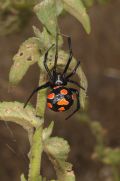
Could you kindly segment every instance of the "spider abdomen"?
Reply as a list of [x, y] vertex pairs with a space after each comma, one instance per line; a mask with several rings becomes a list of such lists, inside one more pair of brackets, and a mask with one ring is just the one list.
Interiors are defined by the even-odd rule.
[[49, 108], [54, 111], [58, 112], [62, 112], [68, 110], [72, 105], [74, 100], [73, 98], [73, 94], [71, 90], [70, 89], [63, 86], [56, 86], [58, 87], [54, 87], [49, 93], [47, 97], [47, 104], [48, 108]]

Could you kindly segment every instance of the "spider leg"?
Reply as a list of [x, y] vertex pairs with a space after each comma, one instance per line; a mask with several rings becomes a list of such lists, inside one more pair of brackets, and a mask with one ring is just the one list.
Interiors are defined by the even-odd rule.
[[80, 64], [80, 61], [78, 61], [74, 69], [70, 74], [66, 76], [67, 79], [75, 74], [77, 69]]
[[56, 35], [56, 47], [55, 58], [53, 70], [53, 75], [57, 76], [56, 75], [56, 69], [58, 57], [58, 32]]
[[72, 112], [74, 113], [71, 113], [66, 119], [66, 120], [70, 118], [72, 116], [74, 115], [72, 114], [75, 114], [80, 108], [79, 93], [78, 90], [71, 88], [70, 89], [71, 91], [76, 94], [77, 100], [77, 105], [76, 109]]
[[65, 75], [65, 73], [66, 73], [72, 59], [73, 54], [72, 49], [71, 37], [64, 35], [62, 35], [68, 38], [68, 42], [69, 52], [69, 57], [67, 63], [63, 72], [63, 75]]
[[80, 88], [84, 90], [85, 90], [85, 88], [81, 86], [78, 82], [71, 80], [68, 79], [67, 81], [74, 84]]
[[33, 90], [33, 92], [32, 92], [24, 105], [24, 109], [26, 107], [29, 101], [36, 92], [42, 89], [46, 88], [50, 86], [50, 83], [48, 82], [40, 86]]
[[44, 58], [44, 66], [51, 80], [53, 80], [53, 78], [51, 72], [48, 67], [47, 64], [47, 62], [48, 58], [47, 60], [48, 54], [50, 50], [54, 45], [54, 43], [46, 52]]

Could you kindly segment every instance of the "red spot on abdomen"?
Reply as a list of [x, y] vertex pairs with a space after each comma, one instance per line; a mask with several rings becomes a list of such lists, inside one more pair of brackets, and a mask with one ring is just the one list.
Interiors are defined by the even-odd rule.
[[62, 112], [63, 111], [66, 109], [63, 107], [59, 108], [58, 110]]
[[60, 105], [68, 105], [69, 103], [66, 99], [62, 99], [58, 101], [57, 104]]
[[50, 94], [46, 97], [49, 99], [53, 99], [55, 96], [55, 94], [53, 93]]
[[69, 92], [65, 89], [62, 89], [60, 92], [61, 94], [65, 95]]
[[47, 103], [47, 105], [50, 109], [51, 108], [53, 107], [51, 103]]

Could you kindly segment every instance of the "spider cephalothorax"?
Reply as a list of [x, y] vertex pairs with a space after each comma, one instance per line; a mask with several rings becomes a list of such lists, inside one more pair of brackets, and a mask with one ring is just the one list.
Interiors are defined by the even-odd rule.
[[60, 73], [56, 73], [52, 82], [53, 86], [56, 85], [54, 86], [58, 86], [67, 85], [67, 82], [64, 76]]
[[[48, 66], [47, 65], [48, 56], [49, 50], [55, 45], [53, 45], [49, 48], [45, 54], [44, 59], [44, 66], [47, 72], [49, 77], [49, 81], [33, 90], [32, 94], [29, 97], [27, 101], [24, 106], [25, 107], [33, 95], [35, 93], [40, 90], [48, 87], [51, 88], [51, 89], [47, 96], [47, 106], [52, 110], [58, 112], [62, 112], [67, 110], [72, 106], [75, 99], [76, 99], [77, 103], [77, 107], [76, 108], [66, 119], [70, 118], [70, 117], [80, 109], [79, 92], [77, 89], [72, 88], [68, 88], [66, 87], [68, 83], [70, 83], [74, 84], [80, 88], [84, 90], [85, 90], [80, 84], [75, 81], [71, 80], [70, 78], [75, 74], [77, 69], [80, 64], [80, 61], [78, 61], [72, 72], [67, 75], [67, 71], [69, 67], [69, 65], [72, 59], [72, 53], [71, 42], [71, 38], [67, 36], [68, 40], [69, 52], [69, 57], [65, 67], [62, 73], [58, 73], [56, 70], [58, 55], [58, 39], [57, 37], [56, 40], [56, 51], [55, 55], [54, 66], [52, 70], [49, 70]], [[56, 36], [58, 37], [58, 35]]]

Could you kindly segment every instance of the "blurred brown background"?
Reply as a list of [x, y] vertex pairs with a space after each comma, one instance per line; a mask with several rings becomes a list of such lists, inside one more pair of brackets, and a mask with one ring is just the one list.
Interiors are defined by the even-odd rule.
[[[94, 5], [89, 11], [91, 21], [92, 31], [89, 36], [85, 33], [82, 27], [78, 22], [78, 21], [69, 15], [60, 18], [59, 24], [63, 33], [71, 36], [72, 40], [74, 55], [76, 58], [81, 60], [83, 69], [87, 77], [89, 86], [88, 88], [89, 104], [89, 114], [92, 120], [98, 120], [107, 131], [107, 138], [106, 142], [108, 146], [115, 148], [120, 146], [120, 105], [119, 107], [120, 99], [120, 0], [110, 0], [112, 1], [105, 5]], [[91, 160], [91, 156], [94, 150], [95, 140], [89, 129], [86, 125], [75, 119], [75, 116], [66, 121], [64, 119], [55, 121], [55, 126], [54, 135], [63, 137], [68, 140], [68, 141], [71, 146], [71, 152], [69, 156], [69, 161], [73, 163], [75, 172], [78, 180], [85, 181], [112, 181], [111, 174], [111, 168], [99, 162]], [[38, 76], [38, 69], [36, 65], [32, 67], [24, 78], [24, 80], [16, 87], [12, 88], [9, 86], [8, 79], [9, 70], [12, 64], [12, 57], [17, 51], [22, 42], [29, 37], [33, 36], [32, 25], [36, 25], [39, 23], [36, 17], [34, 17], [26, 28], [22, 32], [7, 36], [0, 37], [0, 101], [11, 101], [16, 100], [21, 102], [25, 102], [27, 96], [29, 95], [33, 88], [37, 86]], [[20, 181], [20, 175], [23, 171], [27, 176], [28, 164], [27, 154], [29, 150], [29, 144], [27, 134], [22, 127], [11, 123], [7, 125], [3, 122], [0, 123], [0, 181]], [[54, 171], [45, 154], [43, 158], [42, 171], [43, 175], [53, 179], [54, 176]], [[46, 125], [57, 117], [56, 113], [46, 110]], [[35, 103], [35, 96], [31, 102]], [[65, 113], [64, 118], [67, 113]]]

